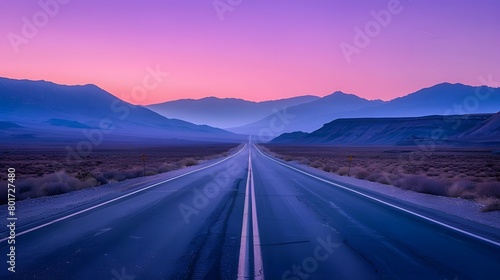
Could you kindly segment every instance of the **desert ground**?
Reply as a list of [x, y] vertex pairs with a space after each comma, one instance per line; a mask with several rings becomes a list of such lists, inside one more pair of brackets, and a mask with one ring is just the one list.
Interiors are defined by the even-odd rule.
[[[16, 171], [16, 179], [17, 199], [23, 199], [49, 195], [55, 195], [85, 188], [94, 187], [105, 184], [143, 176], [153, 175], [189, 166], [196, 165], [201, 161], [215, 158], [227, 155], [231, 150], [236, 148], [239, 144], [201, 144], [199, 145], [182, 145], [139, 148], [97, 149], [84, 158], [77, 159], [73, 157], [68, 157], [68, 153], [61, 149], [43, 149], [39, 150], [33, 149], [9, 149], [1, 152], [0, 170], [6, 170], [14, 167]], [[3, 186], [7, 184], [7, 172], [0, 172], [0, 181]], [[5, 203], [4, 198], [6, 188], [2, 188], [2, 203]]]
[[270, 153], [277, 157], [287, 161], [296, 161], [306, 165], [343, 176], [349, 176], [428, 194], [454, 197], [475, 200], [485, 205], [482, 211], [500, 210], [500, 149], [419, 147], [353, 147], [297, 146], [275, 145], [267, 144], [262, 146]]

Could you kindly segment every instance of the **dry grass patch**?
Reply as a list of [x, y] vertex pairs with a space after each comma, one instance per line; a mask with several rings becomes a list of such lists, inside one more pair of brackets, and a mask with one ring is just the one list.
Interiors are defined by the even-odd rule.
[[[16, 169], [17, 199], [23, 199], [49, 195], [55, 195], [77, 190], [125, 180], [143, 176], [148, 176], [196, 165], [201, 161], [227, 155], [232, 150], [237, 148], [238, 144], [207, 144], [198, 146], [172, 146], [157, 148], [141, 148], [114, 150], [96, 150], [80, 161], [66, 161], [67, 155], [66, 150], [18, 151], [5, 151], [1, 153], [2, 159], [0, 163], [0, 168], [6, 169], [12, 167]], [[0, 188], [1, 204], [6, 202], [6, 188]], [[6, 185], [6, 173], [0, 173], [0, 183]], [[142, 159], [142, 155], [146, 156], [145, 167]]]
[[[473, 148], [468, 149], [460, 148], [440, 148], [430, 152], [421, 151], [416, 147], [402, 147], [386, 148], [364, 147], [286, 146], [267, 144], [265, 149], [281, 158], [285, 158], [289, 161], [295, 160], [301, 163], [329, 172], [344, 176], [349, 175], [361, 179], [395, 186], [409, 190], [436, 195], [447, 196], [486, 201], [485, 208], [489, 211], [498, 210], [498, 199], [500, 199], [500, 154], [496, 153], [489, 149]], [[353, 158], [349, 172], [349, 157]]]

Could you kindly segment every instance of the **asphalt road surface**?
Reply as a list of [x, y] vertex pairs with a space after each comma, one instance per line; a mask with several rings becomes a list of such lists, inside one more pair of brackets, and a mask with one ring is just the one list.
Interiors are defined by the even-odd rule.
[[[238, 153], [221, 161], [157, 183], [152, 183], [105, 200], [99, 200], [54, 217], [46, 217], [36, 223], [17, 229], [16, 248], [16, 273], [8, 272], [5, 260], [0, 273], [2, 279], [267, 279], [500, 279], [500, 234], [495, 229], [415, 205], [410, 205], [389, 197], [309, 173], [263, 154], [252, 144], [247, 144]], [[0, 249], [5, 259], [9, 246], [2, 235]]]

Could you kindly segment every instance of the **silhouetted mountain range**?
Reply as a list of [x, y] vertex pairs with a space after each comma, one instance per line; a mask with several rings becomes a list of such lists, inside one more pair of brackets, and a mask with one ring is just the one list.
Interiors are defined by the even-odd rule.
[[[77, 141], [101, 134], [108, 140], [129, 142], [138, 141], [178, 141], [176, 139], [212, 141], [232, 141], [243, 137], [221, 129], [205, 125], [198, 125], [185, 121], [190, 120], [199, 123], [211, 123], [226, 126], [249, 123], [227, 129], [235, 133], [256, 135], [269, 140], [286, 132], [303, 131], [279, 136], [274, 142], [362, 144], [405, 144], [409, 139], [426, 138], [424, 134], [437, 127], [445, 128], [447, 141], [497, 141], [499, 133], [499, 117], [487, 120], [491, 114], [500, 111], [500, 89], [483, 86], [476, 87], [459, 84], [442, 83], [389, 101], [369, 100], [350, 94], [339, 92], [320, 98], [315, 96], [302, 96], [274, 101], [254, 102], [231, 98], [223, 99], [212, 97], [195, 100], [186, 99], [143, 107], [127, 103], [94, 85], [72, 86], [59, 85], [44, 81], [17, 80], [0, 78], [0, 134], [4, 143], [66, 141]], [[458, 128], [450, 130], [449, 118], [464, 118], [463, 116], [453, 117], [441, 117], [435, 115], [467, 115]], [[165, 115], [181, 117], [185, 120], [169, 119], [147, 108], [158, 111]]]
[[495, 113], [500, 110], [500, 88], [495, 88], [484, 86], [477, 87], [460, 84], [441, 83], [434, 86], [422, 89], [408, 95], [394, 99], [374, 108], [363, 110], [367, 117], [408, 117], [438, 115], [453, 115], [472, 114]]
[[[269, 127], [276, 137], [283, 132], [300, 131], [311, 131], [318, 128], [323, 124], [332, 120], [350, 113], [378, 106], [384, 103], [382, 100], [370, 100], [364, 99], [352, 94], [348, 94], [338, 91], [332, 94], [311, 102], [285, 108], [277, 112], [273, 112], [268, 116], [262, 119], [240, 127], [229, 128], [227, 129], [236, 133], [260, 135], [265, 130], [267, 130]], [[275, 126], [283, 127], [281, 129], [271, 128], [273, 120], [282, 116], [287, 116], [287, 122]]]
[[437, 116], [394, 118], [370, 118], [338, 119], [326, 124], [319, 129], [311, 133], [297, 132], [285, 133], [274, 139], [269, 143], [280, 144], [289, 144], [298, 145], [303, 144], [326, 145], [361, 145], [390, 146], [394, 145], [405, 146], [411, 146], [424, 144], [457, 146], [470, 145], [500, 145], [500, 112], [494, 115], [490, 114], [464, 115]]
[[94, 85], [72, 86], [60, 85], [44, 81], [17, 80], [0, 78], [0, 132], [3, 142], [27, 142], [76, 141], [94, 137], [98, 143], [102, 135], [102, 140], [125, 141], [131, 142], [138, 141], [168, 141], [174, 139], [200, 140], [207, 141], [221, 141], [236, 138], [234, 134], [220, 129], [202, 125], [197, 125], [181, 120], [166, 118], [148, 109], [125, 102]]
[[[280, 113], [294, 116], [290, 120], [276, 136], [284, 132], [302, 131], [311, 132], [318, 129], [324, 124], [336, 119], [343, 118], [390, 117], [413, 117], [433, 115], [445, 115], [495, 113], [500, 110], [500, 88], [493, 88], [484, 86], [476, 87], [459, 84], [442, 83], [429, 88], [425, 88], [405, 96], [385, 102], [378, 100], [371, 101], [340, 92], [335, 93], [312, 102], [287, 108]], [[247, 125], [235, 128], [229, 128], [228, 130], [239, 133], [253, 134], [257, 135], [270, 126], [269, 124], [276, 114], [270, 114], [270, 116]]]
[[197, 124], [204, 124], [222, 128], [241, 126], [255, 121], [264, 118], [273, 113], [273, 110], [279, 110], [288, 107], [306, 103], [320, 99], [316, 96], [307, 95], [290, 98], [270, 101], [257, 102], [247, 101], [242, 99], [209, 97], [196, 100], [192, 99], [184, 99], [145, 106], [148, 108], [166, 117], [180, 119]]

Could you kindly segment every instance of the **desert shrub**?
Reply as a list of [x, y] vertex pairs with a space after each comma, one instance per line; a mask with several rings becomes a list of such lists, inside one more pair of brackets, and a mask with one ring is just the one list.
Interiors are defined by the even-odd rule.
[[186, 158], [180, 161], [180, 166], [184, 168], [185, 167], [193, 166], [198, 164], [198, 160], [197, 162], [194, 158]]
[[[158, 174], [157, 170], [154, 168], [146, 168], [145, 176], [150, 176]], [[142, 171], [141, 174], [143, 174]]]
[[109, 182], [110, 180], [121, 181], [125, 180], [127, 176], [118, 170], [110, 170], [104, 172], [103, 175], [107, 180]]
[[324, 171], [332, 173], [334, 173], [340, 168], [336, 165], [330, 164], [325, 164], [325, 166], [323, 168]]
[[395, 185], [400, 188], [408, 190], [416, 191], [417, 192], [430, 194], [437, 195], [443, 195], [441, 196], [447, 195], [448, 191], [448, 187], [449, 185], [446, 181], [439, 179], [430, 178], [418, 175], [411, 176], [405, 177], [397, 181]]
[[478, 197], [477, 193], [474, 191], [465, 191], [460, 197], [464, 199], [472, 200], [476, 200]]
[[96, 173], [92, 175], [96, 181], [96, 185], [100, 185], [107, 184], [108, 182], [108, 181], [104, 175], [102, 174], [104, 173], [99, 172], [97, 173]]
[[371, 172], [366, 179], [373, 182], [377, 182], [383, 184], [390, 185], [392, 181], [391, 180], [388, 174], [385, 173]]
[[483, 212], [497, 211], [500, 210], [500, 200], [498, 199], [497, 199], [490, 198], [485, 201], [483, 201], [484, 207], [480, 210]]
[[317, 160], [313, 162], [308, 165], [314, 168], [323, 168], [324, 166], [324, 165], [321, 161]]
[[75, 176], [75, 178], [79, 179], [79, 180], [83, 181], [92, 176], [90, 173], [91, 172], [85, 171], [78, 171]]
[[452, 197], [461, 197], [465, 196], [469, 193], [474, 189], [474, 185], [471, 181], [467, 180], [459, 180], [452, 183], [448, 190], [448, 195]]
[[167, 172], [170, 171], [177, 169], [177, 166], [175, 164], [169, 163], [164, 163], [158, 168], [158, 172], [161, 173]]
[[112, 180], [117, 181], [125, 181], [123, 180], [129, 179], [136, 178], [144, 175], [144, 171], [143, 168], [138, 167], [134, 168], [125, 170], [113, 170], [107, 171], [103, 173], [103, 177], [109, 182]]
[[[141, 167], [136, 167], [131, 169], [123, 170], [111, 170], [95, 175], [95, 179], [99, 182], [107, 182], [105, 183], [123, 181], [127, 179], [131, 179], [143, 176], [144, 174], [144, 169]], [[156, 170], [152, 171], [150, 172], [156, 174]], [[149, 169], [147, 169], [146, 172], [147, 173]]]
[[39, 186], [39, 187], [36, 191], [38, 192], [40, 196], [46, 195], [51, 196], [61, 194], [68, 192], [72, 190], [70, 186], [68, 184], [61, 182], [49, 182]]
[[84, 181], [85, 185], [85, 187], [94, 187], [98, 185], [99, 185], [99, 184], [95, 178], [94, 177], [90, 177], [88, 178]]
[[24, 199], [29, 197], [33, 197], [50, 195], [56, 195], [84, 188], [89, 187], [94, 183], [90, 180], [83, 182], [66, 173], [65, 171], [59, 171], [54, 173], [45, 175], [41, 177], [34, 177], [22, 180], [19, 180], [17, 184], [19, 196], [20, 199]]
[[376, 182], [383, 184], [390, 185], [392, 184], [392, 181], [389, 176], [385, 175], [385, 176], [380, 177]]
[[289, 155], [285, 155], [287, 156], [283, 156], [282, 159], [286, 161], [290, 161], [294, 160], [294, 157]]
[[481, 197], [485, 197], [500, 198], [500, 182], [486, 182], [482, 183], [478, 183], [475, 188], [476, 193]]
[[299, 162], [302, 164], [308, 165], [312, 162], [310, 160], [304, 157], [303, 157], [299, 159]]
[[359, 168], [354, 168], [351, 170], [355, 177], [362, 180], [367, 179], [370, 174], [369, 172], [363, 169]]
[[337, 174], [342, 176], [346, 176], [348, 173], [348, 167], [341, 167], [337, 170]]
[[[16, 192], [17, 192], [20, 194], [26, 193], [34, 190], [35, 186], [35, 180], [26, 179], [24, 180], [22, 179], [15, 183], [16, 188]], [[44, 177], [45, 176], [41, 176], [36, 178], [41, 180]]]
[[366, 179], [369, 181], [374, 182], [378, 182], [376, 181], [382, 177], [382, 174], [377, 172], [372, 172]]
[[144, 169], [142, 168], [134, 168], [132, 169], [126, 170], [124, 171], [124, 175], [126, 178], [127, 179], [131, 179], [143, 176], [144, 175]]

